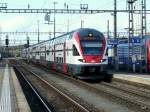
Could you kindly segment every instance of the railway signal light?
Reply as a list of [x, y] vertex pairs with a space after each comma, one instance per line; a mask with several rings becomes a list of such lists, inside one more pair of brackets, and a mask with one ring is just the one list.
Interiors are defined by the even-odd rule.
[[29, 36], [27, 34], [27, 42], [26, 46], [28, 49], [29, 45]]
[[7, 48], [9, 44], [9, 42], [8, 35], [6, 35], [5, 44]]

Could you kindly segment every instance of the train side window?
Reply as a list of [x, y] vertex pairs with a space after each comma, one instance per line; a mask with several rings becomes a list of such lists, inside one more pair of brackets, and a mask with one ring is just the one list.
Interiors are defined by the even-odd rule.
[[50, 51], [48, 49], [47, 51], [47, 55], [49, 55]]
[[63, 62], [63, 57], [62, 59], [62, 64]]
[[59, 63], [61, 63], [61, 56], [59, 59]]
[[62, 58], [60, 58], [60, 63], [62, 63]]
[[61, 58], [57, 57], [57, 62], [58, 64], [60, 60], [59, 59]]
[[106, 56], [108, 56], [108, 47], [106, 50]]
[[57, 57], [57, 63], [59, 63], [59, 57]]
[[60, 58], [58, 56], [58, 63], [60, 63]]
[[79, 56], [79, 53], [75, 45], [73, 45], [73, 56]]

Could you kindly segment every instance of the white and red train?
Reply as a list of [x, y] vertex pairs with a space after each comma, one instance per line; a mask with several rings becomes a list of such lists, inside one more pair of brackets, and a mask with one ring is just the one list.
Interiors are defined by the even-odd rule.
[[63, 72], [65, 74], [69, 74], [75, 77], [80, 78], [90, 79], [97, 78], [107, 78], [107, 74], [105, 68], [107, 64], [107, 57], [106, 55], [107, 43], [106, 39], [102, 33], [94, 29], [84, 28], [83, 29], [79, 29], [63, 35], [37, 44], [33, 45], [26, 49], [23, 49], [22, 53], [22, 57], [29, 60], [30, 61], [41, 64], [51, 69]]

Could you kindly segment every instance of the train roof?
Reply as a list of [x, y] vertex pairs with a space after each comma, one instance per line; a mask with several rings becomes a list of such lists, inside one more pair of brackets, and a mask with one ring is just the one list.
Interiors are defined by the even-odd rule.
[[[68, 35], [74, 33], [74, 32], [83, 33], [83, 31], [86, 32], [84, 31], [91, 33], [91, 30], [93, 34], [94, 33], [98, 32], [102, 34], [103, 33], [95, 29], [89, 28], [80, 28], [75, 30], [74, 30], [70, 32], [66, 33], [55, 38], [49, 39], [35, 44], [30, 46], [31, 47], [44, 43], [50, 41], [57, 39], [66, 35]], [[83, 34], [82, 33], [82, 35], [83, 35]]]

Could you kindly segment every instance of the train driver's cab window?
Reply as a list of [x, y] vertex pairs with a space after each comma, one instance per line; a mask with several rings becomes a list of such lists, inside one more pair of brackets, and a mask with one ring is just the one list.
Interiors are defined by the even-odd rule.
[[75, 45], [73, 45], [73, 56], [79, 56], [79, 53]]

